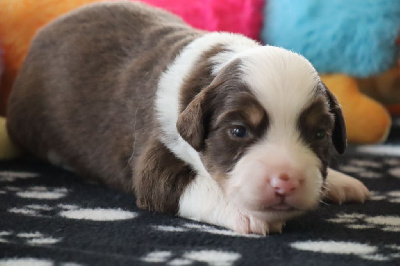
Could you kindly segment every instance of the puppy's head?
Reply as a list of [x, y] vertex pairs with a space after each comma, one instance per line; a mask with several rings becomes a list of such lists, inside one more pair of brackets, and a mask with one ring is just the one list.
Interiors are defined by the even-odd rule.
[[321, 197], [322, 186], [326, 177], [331, 146], [339, 153], [343, 153], [346, 147], [346, 131], [341, 110], [335, 98], [322, 82], [311, 64], [299, 55], [279, 48], [265, 46], [242, 53], [223, 67], [208, 86], [195, 96], [183, 103], [185, 107], [178, 119], [177, 128], [182, 137], [198, 152], [208, 172], [220, 185], [229, 200], [244, 212], [269, 221], [280, 221], [285, 220], [317, 206]]

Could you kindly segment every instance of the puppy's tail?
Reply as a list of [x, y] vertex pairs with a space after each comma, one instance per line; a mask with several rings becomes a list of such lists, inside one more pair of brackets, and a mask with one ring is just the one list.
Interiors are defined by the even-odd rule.
[[22, 152], [17, 147], [15, 144], [13, 144], [8, 134], [6, 126], [6, 118], [2, 117], [0, 117], [0, 160], [8, 160], [16, 158], [22, 155]]

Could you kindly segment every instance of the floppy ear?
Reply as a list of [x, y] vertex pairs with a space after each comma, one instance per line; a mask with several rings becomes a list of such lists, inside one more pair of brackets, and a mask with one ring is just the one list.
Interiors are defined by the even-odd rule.
[[179, 116], [176, 125], [178, 131], [182, 138], [190, 144], [196, 151], [200, 151], [204, 146], [206, 131], [205, 133], [206, 128], [205, 128], [207, 120], [206, 107], [205, 105], [209, 87], [204, 89], [197, 95], [193, 99]]
[[237, 59], [232, 62], [223, 68], [216, 76], [210, 75], [211, 68], [205, 68], [205, 73], [203, 73], [206, 78], [199, 78], [199, 76], [195, 76], [193, 83], [190, 83], [191, 89], [195, 88], [194, 92], [200, 89], [200, 92], [192, 99], [185, 98], [184, 102], [190, 101], [179, 116], [176, 124], [177, 130], [183, 139], [189, 143], [198, 152], [204, 148], [208, 127], [210, 123], [210, 118], [217, 107], [218, 102], [224, 98], [223, 94], [216, 93], [217, 89], [219, 91], [224, 90], [222, 86], [229, 80], [237, 83], [236, 78], [240, 77], [240, 69], [238, 66], [241, 62]]
[[336, 150], [339, 154], [343, 154], [346, 149], [347, 145], [347, 136], [345, 123], [341, 108], [336, 98], [321, 80], [322, 85], [325, 89], [325, 90], [330, 107], [330, 111], [334, 114], [335, 121], [334, 123], [334, 127], [332, 137], [332, 141], [334, 145]]

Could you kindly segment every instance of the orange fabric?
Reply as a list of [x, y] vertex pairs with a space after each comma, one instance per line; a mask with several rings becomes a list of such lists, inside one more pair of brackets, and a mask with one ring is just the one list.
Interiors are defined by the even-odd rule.
[[398, 116], [400, 116], [400, 105], [390, 105], [392, 106], [388, 106], [388, 109], [391, 114]]
[[362, 144], [371, 143], [376, 143], [384, 141], [387, 137], [391, 126], [391, 118], [387, 110], [383, 105], [361, 93], [355, 79], [349, 76], [341, 74], [333, 74], [331, 75], [322, 75], [321, 77], [323, 81], [337, 98], [342, 107], [342, 110], [346, 124], [347, 135], [349, 142]]
[[88, 3], [101, 1], [99, 0], [68, 0], [64, 1], [56, 0], [0, 0], [0, 38], [2, 43], [2, 47], [4, 51], [4, 71], [0, 85], [0, 114], [4, 115], [6, 108], [6, 102], [13, 83], [27, 53], [31, 41], [37, 30], [60, 15]]

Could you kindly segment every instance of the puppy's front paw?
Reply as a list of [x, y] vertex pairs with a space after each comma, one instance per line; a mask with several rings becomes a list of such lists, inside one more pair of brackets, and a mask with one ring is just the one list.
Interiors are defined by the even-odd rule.
[[347, 202], [363, 202], [370, 197], [370, 193], [363, 183], [356, 179], [344, 174], [328, 168], [328, 174], [326, 182], [326, 193], [325, 198], [331, 201], [341, 204]]
[[269, 223], [265, 221], [258, 219], [251, 215], [245, 215], [240, 213], [236, 218], [236, 220], [232, 228], [235, 232], [242, 234], [252, 234], [267, 235], [271, 233], [282, 233], [282, 228], [284, 227], [285, 223], [283, 222]]

